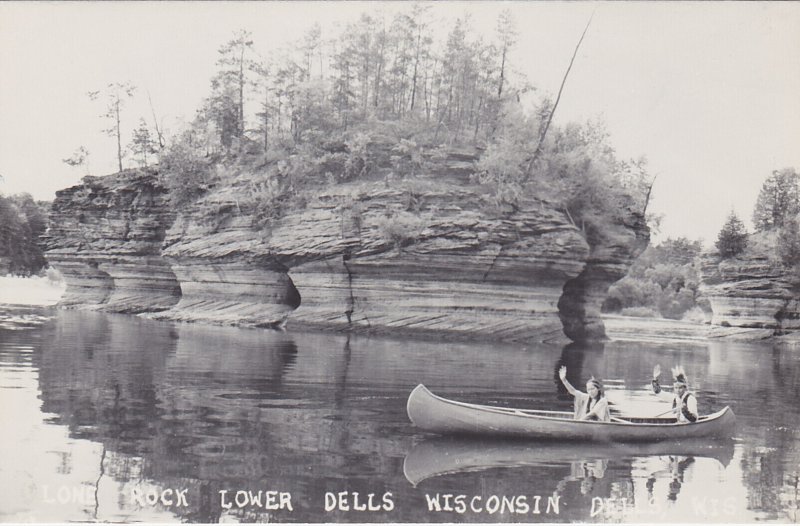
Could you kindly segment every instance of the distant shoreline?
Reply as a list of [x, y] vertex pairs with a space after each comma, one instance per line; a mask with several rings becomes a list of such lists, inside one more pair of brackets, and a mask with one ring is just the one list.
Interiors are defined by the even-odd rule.
[[610, 315], [604, 315], [603, 319], [608, 337], [615, 341], [646, 342], [682, 342], [699, 344], [714, 341], [739, 342], [754, 342], [777, 343], [791, 345], [800, 345], [800, 335], [794, 332], [781, 336], [775, 336], [773, 329], [766, 329], [739, 327], [724, 327], [685, 321], [660, 318], [650, 318]]

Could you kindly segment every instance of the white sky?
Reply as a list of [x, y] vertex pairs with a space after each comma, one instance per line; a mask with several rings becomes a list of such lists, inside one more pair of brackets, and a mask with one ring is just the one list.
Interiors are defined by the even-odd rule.
[[[800, 165], [800, 3], [734, 2], [706, 3], [616, 2], [437, 2], [433, 11], [443, 39], [454, 17], [470, 11], [475, 29], [491, 37], [499, 11], [511, 8], [520, 36], [512, 61], [540, 91], [555, 94], [579, 36], [593, 10], [595, 16], [574, 65], [556, 115], [556, 122], [603, 118], [620, 157], [646, 156], [657, 179], [651, 210], [665, 215], [659, 240], [682, 235], [712, 243], [727, 215], [733, 208], [748, 224], [760, 186], [773, 169]], [[335, 33], [334, 24], [354, 19], [361, 11], [382, 8], [389, 12], [406, 7], [400, 3], [378, 2], [236, 2], [0, 2], [0, 183], [2, 194], [29, 192], [39, 199], [53, 199], [55, 190], [76, 184], [84, 173], [61, 162], [82, 144], [90, 150], [90, 172], [99, 175], [116, 171], [115, 141], [102, 134], [101, 103], [91, 103], [85, 94], [114, 82], [130, 81], [139, 87], [138, 97], [123, 116], [123, 127], [133, 130], [141, 116], [150, 119], [146, 91], [167, 128], [176, 131], [181, 120], [190, 118], [208, 90], [219, 48], [237, 28], [252, 30], [256, 49], [265, 53], [300, 37], [316, 21], [323, 26], [323, 36]]]

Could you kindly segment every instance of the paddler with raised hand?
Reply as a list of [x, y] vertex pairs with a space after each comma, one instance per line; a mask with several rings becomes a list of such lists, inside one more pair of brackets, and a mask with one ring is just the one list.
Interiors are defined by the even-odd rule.
[[569, 393], [575, 397], [574, 406], [574, 420], [587, 420], [610, 421], [611, 417], [607, 398], [604, 395], [603, 388], [601, 382], [592, 376], [586, 384], [587, 393], [582, 392], [574, 388], [566, 378], [567, 369], [565, 365], [559, 369], [559, 376], [561, 381]]
[[653, 370], [653, 378], [651, 382], [653, 393], [666, 401], [672, 401], [672, 408], [669, 412], [676, 414], [678, 422], [687, 423], [692, 422], [696, 422], [699, 416], [696, 396], [690, 392], [686, 373], [680, 365], [672, 368], [672, 372], [674, 380], [673, 387], [673, 393], [663, 391], [659, 382], [659, 378], [661, 371], [660, 365], [657, 363]]

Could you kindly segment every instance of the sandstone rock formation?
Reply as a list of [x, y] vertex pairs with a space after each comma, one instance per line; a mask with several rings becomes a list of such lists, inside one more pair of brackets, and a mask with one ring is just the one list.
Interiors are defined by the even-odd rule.
[[778, 262], [763, 254], [748, 251], [737, 258], [722, 260], [715, 254], [707, 254], [702, 261], [702, 282], [701, 291], [710, 301], [713, 311], [712, 325], [757, 329], [768, 329], [770, 334], [777, 335], [800, 329], [800, 282], [792, 277], [790, 272]]
[[563, 294], [558, 304], [560, 317], [564, 327], [565, 334], [574, 341], [600, 340], [607, 337], [601, 315], [601, 308], [611, 285], [626, 275], [631, 264], [645, 249], [649, 241], [649, 230], [642, 215], [628, 209], [628, 221], [603, 232], [588, 232], [587, 239], [591, 249], [584, 268], [578, 276], [565, 284]]
[[158, 318], [265, 327], [314, 327], [342, 330], [402, 331], [410, 334], [509, 340], [562, 339], [562, 331], [575, 341], [605, 337], [598, 310], [609, 286], [625, 274], [630, 263], [645, 247], [649, 233], [642, 217], [630, 211], [630, 221], [600, 235], [586, 236], [554, 203], [532, 198], [512, 210], [492, 205], [484, 190], [468, 180], [475, 158], [463, 152], [455, 152], [429, 170], [435, 177], [388, 178], [320, 186], [301, 206], [289, 207], [278, 217], [262, 222], [244, 184], [221, 185], [177, 213], [171, 206], [154, 170], [129, 171], [103, 178], [86, 177], [81, 185], [59, 192], [53, 207], [47, 259], [64, 274], [69, 287], [62, 305], [143, 314]]
[[48, 249], [47, 260], [64, 275], [68, 287], [60, 305], [93, 308], [115, 312], [137, 313], [164, 310], [175, 304], [180, 297], [180, 286], [168, 263], [159, 254], [166, 229], [174, 220], [166, 190], [158, 184], [156, 173], [151, 170], [132, 170], [105, 177], [85, 177], [82, 184], [58, 192], [53, 204], [47, 236]]
[[376, 330], [401, 328], [412, 331], [471, 335], [482, 334], [501, 339], [522, 339], [560, 336], [561, 329], [556, 306], [565, 282], [580, 273], [589, 249], [579, 232], [548, 204], [532, 201], [518, 212], [494, 214], [481, 211], [481, 196], [472, 188], [433, 185], [420, 192], [421, 200], [413, 213], [407, 210], [408, 193], [401, 188], [387, 188], [381, 183], [368, 183], [350, 187], [344, 186], [319, 194], [305, 212], [288, 216], [277, 224], [268, 241], [272, 252], [289, 267], [289, 275], [305, 299], [289, 322], [342, 328], [359, 327]]
[[153, 316], [159, 318], [260, 327], [280, 327], [301, 301], [300, 295], [287, 275], [287, 269], [272, 257], [259, 232], [253, 228], [253, 218], [249, 211], [243, 211], [234, 204], [236, 196], [228, 188], [203, 198], [182, 212], [167, 233], [162, 253], [180, 282], [182, 295], [180, 300], [171, 310]]

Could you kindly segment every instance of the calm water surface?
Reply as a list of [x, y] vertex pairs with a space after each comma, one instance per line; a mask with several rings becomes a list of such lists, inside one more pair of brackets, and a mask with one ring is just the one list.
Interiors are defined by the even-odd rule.
[[[385, 338], [195, 326], [151, 321], [127, 316], [45, 309], [0, 307], [0, 520], [6, 521], [313, 522], [798, 522], [800, 351], [764, 345], [713, 343], [698, 346], [610, 343], [592, 348], [416, 342]], [[732, 441], [636, 446], [603, 446], [582, 444], [447, 440], [417, 432], [406, 418], [405, 403], [411, 388], [422, 382], [441, 395], [462, 400], [520, 407], [570, 409], [571, 399], [558, 387], [556, 370], [565, 363], [576, 386], [593, 374], [622, 389], [642, 389], [657, 361], [666, 369], [677, 362], [685, 366], [699, 396], [701, 413], [732, 405], [738, 420]], [[266, 491], [274, 491], [276, 508], [284, 491], [284, 509], [268, 509]], [[245, 497], [262, 491], [261, 505]]]

